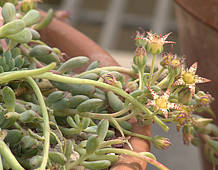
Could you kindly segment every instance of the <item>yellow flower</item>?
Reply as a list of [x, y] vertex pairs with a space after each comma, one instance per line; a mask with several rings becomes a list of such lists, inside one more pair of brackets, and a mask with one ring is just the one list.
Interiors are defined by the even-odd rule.
[[170, 109], [180, 110], [180, 105], [174, 103], [170, 103], [168, 100], [170, 91], [169, 89], [161, 96], [158, 95], [154, 90], [149, 87], [147, 87], [153, 97], [153, 100], [149, 101], [147, 105], [148, 106], [154, 106], [161, 112], [162, 112], [166, 119], [167, 119], [169, 110]]
[[210, 80], [205, 78], [200, 77], [197, 75], [196, 74], [197, 66], [197, 62], [195, 62], [189, 69], [185, 70], [183, 69], [185, 68], [182, 68], [182, 72], [180, 78], [173, 84], [176, 85], [184, 85], [190, 88], [192, 96], [195, 94], [195, 84], [199, 83], [203, 83], [210, 82]]

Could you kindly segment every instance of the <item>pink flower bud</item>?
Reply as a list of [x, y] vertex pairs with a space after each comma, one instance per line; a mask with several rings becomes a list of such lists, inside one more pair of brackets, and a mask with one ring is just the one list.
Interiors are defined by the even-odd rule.
[[158, 149], [164, 149], [164, 150], [168, 149], [171, 144], [171, 143], [168, 138], [165, 138], [161, 136], [154, 136], [152, 140], [153, 145]]

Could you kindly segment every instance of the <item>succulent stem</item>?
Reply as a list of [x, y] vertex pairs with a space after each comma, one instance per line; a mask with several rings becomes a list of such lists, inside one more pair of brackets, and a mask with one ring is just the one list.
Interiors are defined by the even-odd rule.
[[7, 145], [5, 143], [3, 140], [0, 140], [0, 154], [8, 164], [13, 170], [24, 170], [24, 169], [19, 163], [14, 156]]
[[128, 100], [134, 105], [138, 108], [139, 108], [145, 113], [151, 116], [153, 116], [154, 121], [166, 131], [170, 130], [169, 129], [169, 127], [164, 124], [157, 116], [153, 115], [153, 113], [142, 104], [138, 102], [135, 98], [128, 94], [124, 91], [121, 89], [104, 83], [96, 81], [85, 79], [73, 78], [65, 76], [58, 75], [50, 73], [45, 73], [40, 75], [36, 75], [33, 77], [38, 78], [47, 79], [56, 81], [64, 83], [73, 84], [87, 84], [96, 86], [111, 90], [112, 91]]
[[38, 86], [34, 80], [30, 77], [27, 77], [27, 81], [33, 89], [35, 93], [38, 100], [39, 104], [41, 108], [42, 113], [44, 122], [43, 134], [45, 139], [44, 143], [43, 152], [43, 159], [41, 165], [39, 169], [42, 170], [46, 169], [46, 165], [47, 165], [49, 149], [50, 141], [50, 132], [49, 119], [47, 109], [41, 92]]
[[138, 76], [129, 69], [124, 67], [110, 66], [108, 67], [104, 67], [98, 68], [84, 72], [76, 76], [76, 78], [78, 78], [89, 73], [98, 73], [104, 70], [111, 71], [118, 71], [118, 72], [127, 74], [133, 77], [137, 77]]
[[162, 170], [169, 170], [169, 169], [159, 162], [155, 160], [143, 155], [139, 153], [134, 152], [130, 150], [125, 149], [111, 148], [105, 148], [100, 150], [99, 150], [95, 153], [98, 154], [112, 153], [123, 154], [136, 157], [149, 163], [153, 165]]
[[29, 76], [33, 76], [44, 73], [55, 68], [56, 67], [56, 63], [53, 63], [49, 64], [49, 65], [39, 69], [29, 70], [17, 71], [4, 73], [0, 74], [0, 84], [6, 83], [13, 80], [17, 80], [23, 78], [25, 78]]

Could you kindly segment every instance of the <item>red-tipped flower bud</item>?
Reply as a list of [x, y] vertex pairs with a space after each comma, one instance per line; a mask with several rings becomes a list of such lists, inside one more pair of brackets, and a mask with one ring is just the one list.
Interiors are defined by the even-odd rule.
[[158, 149], [164, 149], [164, 150], [168, 149], [171, 144], [171, 143], [168, 138], [165, 138], [161, 136], [155, 136], [152, 138], [152, 142], [154, 146]]

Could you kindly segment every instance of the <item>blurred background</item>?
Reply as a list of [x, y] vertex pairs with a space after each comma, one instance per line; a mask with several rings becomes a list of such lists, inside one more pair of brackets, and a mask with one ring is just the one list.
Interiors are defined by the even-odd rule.
[[[140, 27], [147, 31], [152, 30], [152, 32], [164, 34], [172, 32], [168, 40], [175, 41], [176, 43], [175, 47], [168, 46], [165, 50], [180, 54], [177, 24], [175, 14], [174, 0], [97, 0], [44, 0], [45, 3], [41, 4], [39, 8], [46, 10], [50, 8], [58, 10], [66, 10], [68, 14], [68, 17], [65, 21], [86, 35], [97, 43], [107, 51], [123, 66], [130, 67], [134, 55], [135, 45], [132, 37], [139, 28]], [[170, 130], [169, 134], [165, 133], [157, 126], [152, 126], [152, 134], [156, 134], [161, 135], [170, 139], [173, 145], [166, 151], [161, 151], [151, 148], [151, 152], [155, 154], [158, 160], [163, 163], [172, 170], [203, 170], [201, 160], [200, 151], [192, 145], [186, 146], [183, 143], [182, 135], [176, 131], [176, 126], [170, 125], [171, 130]], [[150, 170], [155, 170], [155, 168], [149, 165], [147, 169]]]

